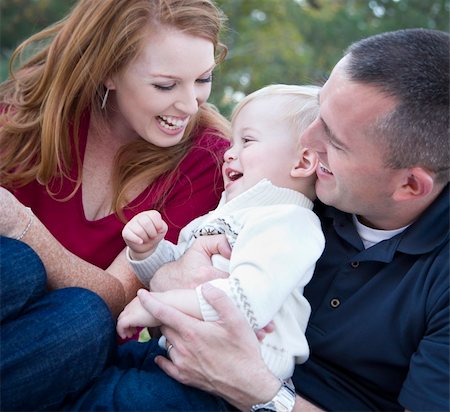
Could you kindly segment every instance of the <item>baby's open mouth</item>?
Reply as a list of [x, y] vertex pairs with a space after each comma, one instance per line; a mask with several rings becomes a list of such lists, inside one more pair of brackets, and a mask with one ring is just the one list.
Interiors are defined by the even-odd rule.
[[230, 171], [229, 173], [228, 171], [227, 177], [232, 181], [234, 181], [238, 179], [243, 176], [243, 174], [236, 171]]

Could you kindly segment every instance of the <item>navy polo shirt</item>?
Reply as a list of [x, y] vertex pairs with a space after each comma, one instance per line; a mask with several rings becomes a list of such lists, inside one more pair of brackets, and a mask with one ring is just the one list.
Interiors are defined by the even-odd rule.
[[326, 410], [352, 411], [375, 410], [394, 410], [449, 411], [449, 185], [418, 220], [401, 233], [366, 250], [356, 231], [350, 215], [323, 205], [317, 206], [326, 240], [325, 250], [317, 265], [313, 278], [304, 291], [313, 309], [306, 334], [311, 350], [310, 358], [305, 364], [296, 366], [293, 381], [299, 394]]

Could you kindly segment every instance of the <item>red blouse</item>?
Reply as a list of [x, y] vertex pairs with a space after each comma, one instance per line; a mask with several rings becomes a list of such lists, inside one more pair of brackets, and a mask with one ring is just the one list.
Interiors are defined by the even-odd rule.
[[[121, 233], [124, 225], [114, 214], [95, 221], [88, 221], [84, 215], [81, 186], [70, 200], [66, 201], [55, 200], [48, 195], [45, 186], [40, 185], [36, 180], [29, 184], [13, 191], [21, 202], [32, 209], [34, 213], [58, 240], [69, 250], [83, 259], [103, 269], [107, 268], [125, 246]], [[196, 138], [193, 147], [180, 164], [177, 177], [164, 204], [162, 215], [169, 227], [166, 239], [176, 243], [180, 229], [193, 219], [213, 209], [217, 206], [223, 187], [221, 168], [224, 152], [229, 144], [226, 140], [218, 138], [206, 130], [202, 130]], [[152, 209], [158, 196], [157, 189], [163, 178], [159, 178], [127, 206], [125, 213], [127, 219], [142, 211]], [[84, 120], [80, 125], [80, 152], [83, 159], [87, 139], [88, 121]], [[73, 188], [73, 183], [65, 178], [60, 194], [70, 194]]]

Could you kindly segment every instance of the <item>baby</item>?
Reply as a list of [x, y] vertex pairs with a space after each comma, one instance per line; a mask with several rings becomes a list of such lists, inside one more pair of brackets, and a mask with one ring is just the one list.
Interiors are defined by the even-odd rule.
[[[228, 278], [210, 281], [213, 285], [225, 291], [243, 312], [254, 330], [262, 329], [272, 320], [276, 329], [261, 341], [261, 353], [270, 370], [282, 380], [291, 377], [295, 364], [305, 362], [309, 355], [309, 348], [305, 336], [305, 331], [310, 314], [310, 306], [303, 294], [303, 289], [312, 277], [316, 262], [325, 247], [319, 219], [312, 210], [315, 197], [316, 170], [318, 159], [315, 153], [300, 145], [300, 135], [318, 114], [318, 86], [270, 85], [245, 97], [236, 107], [232, 115], [232, 145], [224, 155], [223, 176], [225, 189], [218, 207], [209, 213], [192, 221], [181, 231], [177, 246], [163, 239], [168, 227], [157, 211], [147, 211], [136, 216], [124, 227], [123, 236], [128, 248], [128, 259], [141, 282], [148, 287], [150, 279], [160, 266], [181, 256], [197, 237], [214, 234], [225, 234], [232, 249], [230, 260], [217, 255], [212, 258], [213, 265], [230, 274]], [[218, 320], [217, 313], [202, 296], [201, 285], [194, 289], [179, 289], [156, 294], [157, 298], [192, 316], [208, 321]], [[139, 299], [135, 298], [118, 317], [117, 332], [123, 338], [132, 336], [138, 327], [157, 327], [161, 323], [141, 306]]]

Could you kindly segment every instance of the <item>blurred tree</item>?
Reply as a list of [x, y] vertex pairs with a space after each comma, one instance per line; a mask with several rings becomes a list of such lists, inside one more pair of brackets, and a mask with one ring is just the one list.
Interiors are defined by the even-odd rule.
[[[450, 0], [236, 0], [215, 0], [228, 17], [228, 29], [224, 34], [224, 39], [229, 48], [228, 58], [216, 72], [211, 100], [226, 116], [243, 95], [270, 83], [302, 84], [307, 83], [321, 84], [327, 77], [331, 69], [350, 43], [366, 36], [385, 31], [411, 27], [432, 28], [449, 31]], [[0, 79], [5, 79], [7, 75], [5, 62], [14, 47], [29, 35], [58, 20], [66, 13], [76, 0], [0, 0], [0, 58], [1, 68]]]
[[9, 56], [14, 48], [23, 40], [45, 27], [57, 21], [63, 17], [76, 0], [0, 0], [0, 80], [5, 79], [8, 73], [8, 62]]
[[343, 51], [353, 42], [367, 36], [385, 31], [411, 27], [433, 28], [448, 31], [449, 23], [450, 2], [446, 0], [424, 1], [420, 0], [215, 0], [229, 18], [229, 31], [227, 35], [227, 44], [230, 49], [229, 55], [217, 74], [211, 99], [225, 114], [229, 114], [230, 110], [243, 95], [270, 83], [279, 83], [302, 84], [307, 83], [320, 84], [324, 82], [332, 68], [342, 55]]
[[44, 27], [57, 21], [66, 13], [74, 1], [68, 0], [2, 0], [0, 4], [2, 48], [11, 49], [17, 46], [17, 43]]

